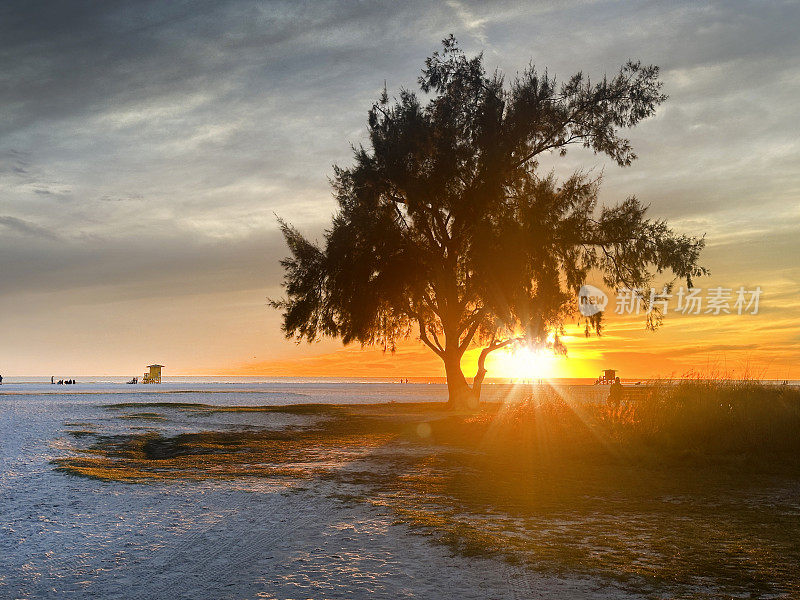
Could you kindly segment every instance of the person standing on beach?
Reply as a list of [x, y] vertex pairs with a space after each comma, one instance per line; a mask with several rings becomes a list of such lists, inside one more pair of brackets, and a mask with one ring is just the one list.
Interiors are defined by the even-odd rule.
[[620, 407], [623, 397], [624, 393], [624, 389], [622, 385], [619, 377], [616, 377], [614, 382], [611, 384], [609, 393], [608, 400], [609, 405], [616, 409]]

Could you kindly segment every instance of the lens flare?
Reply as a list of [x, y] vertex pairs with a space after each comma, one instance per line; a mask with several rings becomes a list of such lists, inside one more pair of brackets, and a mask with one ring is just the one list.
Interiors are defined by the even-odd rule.
[[536, 380], [551, 377], [555, 366], [555, 358], [553, 354], [546, 350], [535, 349], [527, 346], [523, 346], [506, 352], [499, 357], [499, 370], [507, 377], [517, 380]]

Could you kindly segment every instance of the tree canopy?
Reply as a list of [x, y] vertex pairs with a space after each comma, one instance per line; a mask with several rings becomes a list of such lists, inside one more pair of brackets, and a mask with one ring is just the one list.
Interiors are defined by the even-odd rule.
[[[285, 335], [310, 341], [324, 335], [392, 350], [398, 340], [415, 335], [444, 361], [451, 401], [456, 406], [472, 405], [479, 398], [488, 353], [519, 340], [562, 351], [563, 323], [577, 317], [576, 294], [590, 275], [598, 274], [610, 288], [645, 288], [660, 272], [689, 281], [706, 272], [698, 263], [704, 240], [674, 233], [664, 221], [646, 218], [647, 209], [633, 196], [612, 207], [598, 205], [600, 179], [579, 171], [562, 180], [541, 171], [538, 159], [547, 152], [562, 155], [575, 143], [609, 156], [623, 168], [636, 159], [631, 143], [621, 133], [653, 114], [665, 97], [656, 67], [628, 61], [614, 77], [593, 81], [580, 72], [563, 82], [530, 66], [507, 84], [501, 72], [486, 73], [482, 54], [468, 59], [451, 35], [426, 62], [418, 81], [421, 95], [404, 89], [391, 100], [386, 90], [368, 112], [368, 144], [354, 148], [354, 165], [334, 168], [332, 185], [339, 208], [320, 245], [308, 240], [293, 225], [280, 221], [291, 255], [283, 260], [286, 298], [272, 303], [282, 311]], [[483, 346], [471, 389], [459, 366], [465, 350]], [[584, 319], [586, 332], [601, 332], [602, 313]], [[658, 325], [658, 317], [648, 320], [650, 328]]]

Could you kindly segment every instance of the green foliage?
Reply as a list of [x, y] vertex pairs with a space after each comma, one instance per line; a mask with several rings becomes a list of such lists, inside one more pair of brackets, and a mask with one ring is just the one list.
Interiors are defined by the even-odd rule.
[[[651, 115], [663, 100], [657, 67], [628, 62], [615, 77], [594, 82], [579, 72], [563, 83], [531, 66], [507, 86], [501, 73], [486, 74], [482, 55], [468, 59], [451, 36], [426, 62], [419, 81], [423, 97], [404, 89], [391, 101], [386, 90], [368, 113], [369, 144], [355, 149], [355, 164], [349, 168], [336, 167], [332, 183], [339, 208], [322, 246], [311, 243], [289, 224], [280, 223], [292, 256], [284, 260], [286, 297], [272, 304], [283, 311], [285, 335], [311, 341], [323, 335], [393, 349], [396, 340], [418, 332], [423, 342], [452, 366], [473, 343], [487, 343], [489, 352], [516, 338], [543, 345], [555, 333], [554, 349], [565, 351], [558, 338], [565, 320], [576, 317], [574, 297], [591, 272], [601, 272], [608, 286], [642, 287], [658, 273], [668, 272], [687, 280], [706, 272], [697, 264], [704, 240], [673, 233], [664, 222], [646, 219], [646, 208], [633, 197], [614, 207], [598, 207], [597, 196], [600, 180], [579, 171], [563, 181], [539, 172], [537, 157], [550, 151], [565, 154], [569, 145], [580, 144], [627, 166], [636, 158], [629, 141], [619, 133]], [[601, 330], [600, 316], [586, 320], [587, 329]]]

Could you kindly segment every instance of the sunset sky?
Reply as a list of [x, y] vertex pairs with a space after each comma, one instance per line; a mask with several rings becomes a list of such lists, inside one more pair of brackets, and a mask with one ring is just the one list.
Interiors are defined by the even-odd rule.
[[[335, 209], [328, 182], [334, 164], [349, 165], [352, 145], [364, 141], [366, 113], [382, 89], [414, 88], [423, 61], [451, 31], [469, 54], [484, 51], [486, 65], [513, 74], [531, 62], [563, 79], [580, 70], [595, 78], [615, 72], [628, 58], [661, 65], [667, 103], [629, 135], [640, 158], [626, 170], [583, 150], [542, 162], [562, 175], [580, 167], [603, 174], [601, 200], [610, 205], [634, 194], [677, 230], [708, 239], [703, 261], [713, 276], [696, 280], [697, 287], [762, 288], [758, 315], [668, 315], [658, 333], [644, 331], [644, 316], [616, 316], [611, 297], [604, 336], [586, 339], [568, 323], [569, 358], [552, 361], [553, 376], [594, 377], [602, 367], [617, 368], [630, 378], [680, 374], [693, 370], [800, 379], [800, 36], [800, 5], [796, 2], [643, 3], [611, 2], [472, 3], [453, 0], [439, 3], [282, 2], [102, 3], [6, 2], [0, 10], [0, 375], [137, 375], [151, 362], [164, 363], [166, 374], [416, 377], [444, 375], [439, 360], [414, 339], [389, 356], [373, 349], [344, 348], [335, 340], [299, 345], [282, 338], [279, 314], [267, 305], [268, 298], [281, 296], [279, 259], [285, 254], [276, 214], [318, 239]], [[488, 375], [509, 376], [499, 358]]]

